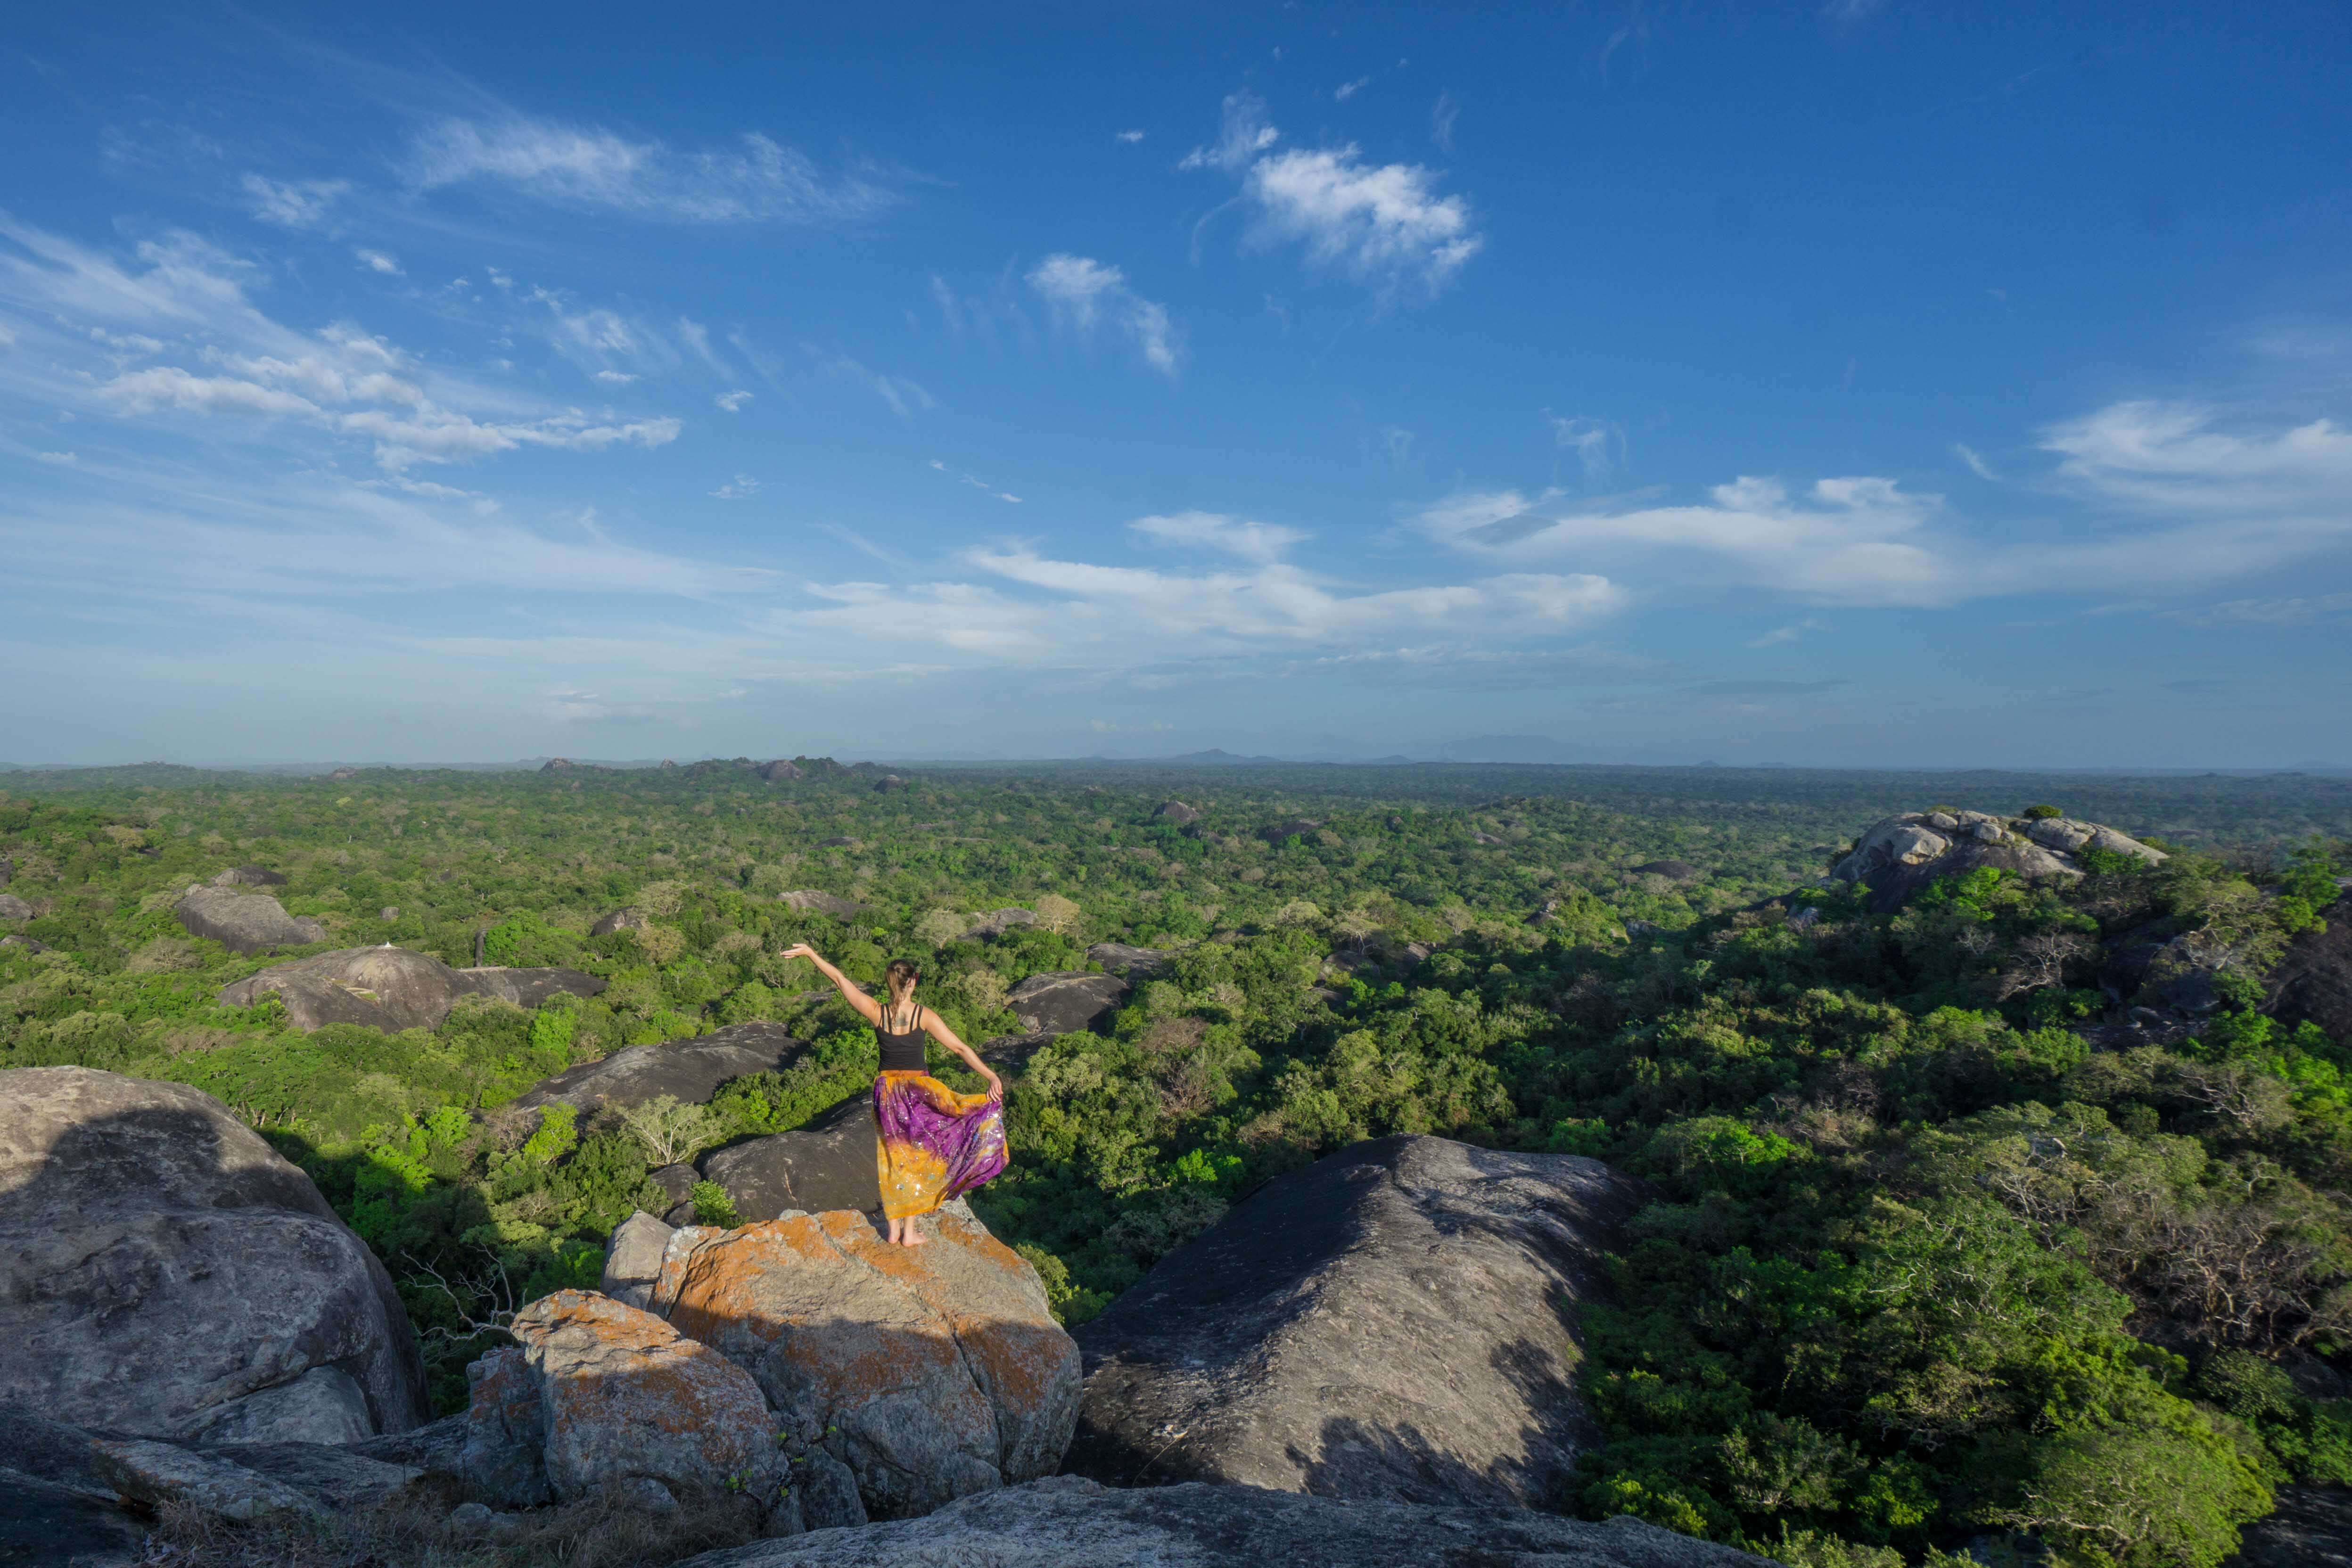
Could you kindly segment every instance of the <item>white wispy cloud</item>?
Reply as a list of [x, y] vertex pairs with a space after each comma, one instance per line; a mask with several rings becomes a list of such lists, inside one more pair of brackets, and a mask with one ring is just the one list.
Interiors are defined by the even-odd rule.
[[1145, 132], [1140, 130], [1126, 130], [1117, 133], [1115, 139], [1121, 143], [1131, 144], [1139, 143], [1145, 139]]
[[610, 370], [601, 370], [593, 372], [593, 379], [604, 384], [621, 386], [631, 384], [642, 378], [637, 374]]
[[336, 201], [352, 188], [342, 180], [280, 182], [250, 172], [243, 176], [241, 185], [250, 214], [263, 222], [292, 229], [308, 229], [324, 223]]
[[804, 154], [753, 131], [742, 134], [733, 145], [694, 151], [677, 150], [658, 141], [633, 139], [604, 128], [567, 124], [517, 113], [491, 120], [442, 119], [415, 131], [408, 150], [407, 171], [412, 184], [428, 191], [477, 181], [495, 182], [552, 205], [614, 212], [648, 220], [706, 224], [767, 221], [822, 225], [856, 221], [887, 209], [898, 199], [893, 184], [870, 171], [829, 173]]
[[1559, 416], [1548, 409], [1543, 413], [1553, 432], [1556, 448], [1575, 453], [1589, 482], [1604, 481], [1625, 456], [1625, 438], [1622, 425], [1614, 422], [1582, 416]]
[[739, 389], [714, 395], [714, 405], [721, 410], [731, 413], [740, 412], [746, 403], [753, 399], [753, 393], [745, 390]]
[[1371, 85], [1374, 78], [1369, 75], [1341, 84], [1334, 89], [1333, 96], [1336, 100], [1344, 102], [1359, 92]]
[[2304, 596], [2234, 599], [2202, 608], [2162, 612], [2166, 618], [2188, 625], [2207, 629], [2227, 626], [2286, 627], [2306, 625], [2317, 621], [2352, 613], [2352, 592]]
[[902, 418], [918, 410], [929, 410], [938, 406], [935, 399], [926, 389], [910, 378], [876, 371], [847, 354], [804, 343], [802, 349], [821, 369], [869, 388]]
[[752, 476], [738, 474], [732, 480], [709, 492], [712, 497], [724, 500], [746, 499], [758, 493], [762, 486], [761, 482]]
[[1954, 443], [1951, 450], [1974, 475], [1989, 482], [1999, 482], [2000, 476], [1979, 453], [1965, 444]]
[[993, 484], [973, 474], [951, 467], [941, 460], [934, 458], [928, 460], [928, 465], [934, 470], [956, 479], [961, 484], [986, 492], [1002, 501], [1013, 504], [1022, 504], [1022, 497], [998, 489]]
[[1127, 284], [1122, 269], [1083, 256], [1060, 252], [1047, 256], [1027, 274], [1027, 282], [1062, 320], [1084, 337], [1106, 322], [1129, 339], [1150, 368], [1172, 378], [1178, 373], [1182, 357], [1181, 344], [1165, 307], [1137, 295]]
[[353, 250], [352, 255], [362, 266], [369, 270], [381, 275], [395, 277], [404, 276], [404, 271], [395, 257], [381, 250], [360, 247]]
[[1143, 517], [1128, 524], [1129, 528], [1159, 544], [1208, 549], [1261, 563], [1271, 563], [1308, 537], [1300, 530], [1224, 515], [1189, 510], [1183, 513]]
[[1759, 649], [1790, 643], [1797, 641], [1807, 632], [1827, 630], [1826, 624], [1815, 619], [1808, 619], [1774, 629], [1748, 642], [1746, 645], [1751, 649]]
[[71, 467], [79, 462], [79, 455], [72, 451], [39, 451], [35, 454], [36, 460], [44, 464]]
[[1256, 235], [1263, 242], [1300, 244], [1311, 260], [1385, 289], [1413, 280], [1433, 293], [1444, 287], [1485, 245], [1466, 200], [1436, 193], [1437, 174], [1418, 164], [1366, 162], [1358, 145], [1276, 151], [1281, 134], [1266, 119], [1265, 105], [1252, 94], [1237, 93], [1225, 99], [1222, 131], [1216, 142], [1194, 149], [1179, 165], [1185, 169], [1216, 169], [1236, 177], [1255, 215]]
[[1454, 132], [1460, 115], [1460, 103], [1448, 93], [1442, 91], [1433, 106], [1431, 116], [1431, 134], [1433, 141], [1443, 151], [1450, 152], [1454, 150]]

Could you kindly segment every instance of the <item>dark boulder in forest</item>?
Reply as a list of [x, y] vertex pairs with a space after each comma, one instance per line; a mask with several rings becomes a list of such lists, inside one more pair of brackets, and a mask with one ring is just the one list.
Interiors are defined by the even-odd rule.
[[393, 1033], [409, 1028], [437, 1029], [462, 998], [476, 995], [533, 1009], [555, 995], [595, 996], [606, 988], [605, 981], [574, 969], [487, 967], [456, 970], [434, 956], [389, 946], [339, 950], [272, 966], [223, 988], [216, 998], [223, 1007], [250, 1008], [269, 995], [278, 996], [293, 1026], [309, 1032], [330, 1023], [358, 1024]]
[[877, 780], [873, 786], [874, 791], [886, 793], [901, 790], [906, 788], [906, 780], [894, 774], [888, 774]]
[[[853, 900], [835, 894], [813, 890], [795, 890], [778, 894], [780, 902], [795, 910], [825, 914], [839, 919], [850, 919], [862, 913], [864, 906]], [[856, 841], [843, 839], [827, 842], [853, 846]]]
[[1575, 1313], [1605, 1288], [1604, 1255], [1623, 1246], [1622, 1225], [1642, 1199], [1641, 1184], [1591, 1158], [1496, 1152], [1432, 1136], [1398, 1136], [1354, 1145], [1265, 1186], [1210, 1228], [1164, 1257], [1145, 1279], [1076, 1333], [1088, 1372], [1079, 1430], [1065, 1469], [1122, 1487], [1203, 1479], [1359, 1500], [1524, 1505], [1558, 1500], [1571, 1485], [1577, 1452], [1600, 1439], [1572, 1387], [1580, 1355]]
[[[367, 1433], [407, 1430], [427, 1414], [422, 1368], [414, 1334], [391, 1279], [364, 1243], [341, 1222], [311, 1181], [217, 1101], [195, 1089], [74, 1067], [0, 1071], [0, 1403], [24, 1405], [59, 1421], [142, 1437], [173, 1437], [214, 1429], [278, 1440], [345, 1436], [354, 1416]], [[333, 1375], [305, 1382], [320, 1367]]]
[[236, 952], [247, 955], [327, 940], [330, 933], [316, 918], [290, 916], [274, 896], [216, 887], [192, 888], [173, 907], [178, 919], [191, 936], [215, 941]]
[[2291, 1485], [2277, 1489], [2275, 1512], [2243, 1528], [2239, 1550], [2221, 1568], [2352, 1568], [2352, 1490], [2331, 1486]]
[[2292, 1025], [2311, 1021], [2338, 1043], [2352, 1044], [2352, 897], [2345, 897], [2323, 912], [2326, 929], [2299, 935], [2267, 978], [2268, 1007], [2281, 1021]]
[[880, 1201], [877, 1163], [877, 1131], [870, 1097], [860, 1093], [824, 1113], [801, 1130], [755, 1138], [710, 1154], [701, 1161], [702, 1176], [724, 1187], [740, 1218], [750, 1222], [772, 1218], [784, 1211], [878, 1210]]
[[24, 921], [33, 918], [34, 911], [30, 904], [19, 896], [13, 894], [0, 894], [0, 920], [12, 921]]
[[218, 887], [239, 886], [263, 887], [286, 885], [289, 879], [283, 873], [257, 864], [248, 864], [224, 870], [213, 878], [212, 885]]
[[1167, 966], [1174, 955], [1164, 950], [1110, 942], [1097, 943], [1087, 950], [1087, 959], [1109, 973], [1122, 976], [1132, 981], [1150, 977]]
[[779, 759], [768, 762], [756, 769], [758, 777], [770, 783], [801, 779], [805, 776], [803, 770], [790, 760]]
[[1269, 843], [1278, 846], [1288, 837], [1302, 837], [1318, 831], [1323, 826], [1320, 821], [1306, 819], [1294, 819], [1279, 822], [1262, 830], [1260, 837]]
[[530, 1110], [559, 1101], [586, 1112], [604, 1106], [634, 1107], [667, 1094], [687, 1103], [706, 1103], [722, 1082], [756, 1073], [782, 1071], [801, 1055], [806, 1045], [775, 1022], [754, 1020], [726, 1027], [708, 1035], [657, 1044], [634, 1046], [541, 1082], [511, 1103], [516, 1110]]
[[1055, 1034], [1105, 1030], [1131, 990], [1129, 982], [1116, 976], [1080, 971], [1040, 973], [1024, 979], [1009, 992], [1005, 1004], [1027, 1032]]
[[1156, 818], [1172, 822], [1181, 827], [1196, 822], [1202, 814], [1198, 810], [1181, 800], [1171, 800], [1160, 806], [1153, 814]]
[[929, 1563], [1023, 1564], [1041, 1568], [1088, 1568], [1129, 1563], [1165, 1568], [1772, 1568], [1766, 1559], [1622, 1516], [1601, 1524], [1520, 1508], [1431, 1507], [1388, 1501], [1347, 1503], [1251, 1487], [1191, 1484], [1121, 1490], [1067, 1474], [963, 1497], [920, 1518], [760, 1542], [691, 1560], [687, 1568], [908, 1568]]
[[1667, 859], [1645, 862], [1631, 868], [1635, 874], [1658, 876], [1677, 882], [1693, 882], [1700, 879], [1705, 874], [1700, 868], [1685, 861]]
[[651, 923], [642, 912], [633, 907], [625, 907], [610, 912], [598, 920], [590, 927], [592, 936], [604, 936], [625, 931], [643, 929]]

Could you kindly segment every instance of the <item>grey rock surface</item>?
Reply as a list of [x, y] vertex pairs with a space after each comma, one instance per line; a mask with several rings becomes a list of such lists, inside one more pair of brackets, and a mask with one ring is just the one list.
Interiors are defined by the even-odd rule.
[[1066, 1475], [962, 1499], [920, 1520], [752, 1543], [697, 1556], [680, 1568], [940, 1568], [943, 1563], [991, 1568], [1767, 1568], [1767, 1560], [1623, 1517], [1599, 1524], [1523, 1510], [1339, 1501], [1241, 1486], [1191, 1484], [1122, 1490]]
[[427, 1472], [421, 1467], [392, 1463], [362, 1456], [342, 1447], [304, 1442], [231, 1445], [203, 1450], [206, 1455], [244, 1468], [310, 1498], [334, 1512], [387, 1501], [424, 1478]]
[[1650, 862], [1633, 866], [1632, 870], [1635, 874], [1654, 875], [1678, 882], [1696, 881], [1705, 873], [1696, 866], [1682, 860], [1667, 859]]
[[143, 1556], [146, 1531], [109, 1497], [100, 1498], [0, 1464], [0, 1562], [11, 1568], [131, 1568]]
[[181, 1501], [226, 1519], [245, 1522], [279, 1513], [320, 1513], [326, 1511], [319, 1500], [282, 1482], [215, 1455], [184, 1448], [173, 1444], [141, 1438], [101, 1438], [93, 1444], [93, 1458], [99, 1470], [121, 1498], [150, 1506]]
[[[520, 1347], [503, 1347], [467, 1365], [469, 1401], [463, 1421], [463, 1442], [456, 1448], [453, 1464], [446, 1444], [418, 1458], [430, 1469], [457, 1475], [483, 1499], [504, 1509], [541, 1506], [555, 1500], [546, 1465], [547, 1427], [538, 1380]], [[387, 1458], [380, 1445], [371, 1445], [370, 1453]], [[437, 1422], [428, 1433], [448, 1425]]]
[[1153, 813], [1155, 818], [1170, 821], [1181, 827], [1195, 822], [1202, 816], [1198, 810], [1181, 800], [1171, 800], [1160, 805]]
[[1580, 1353], [1573, 1314], [1604, 1288], [1603, 1253], [1622, 1245], [1621, 1226], [1641, 1201], [1640, 1184], [1590, 1158], [1495, 1152], [1434, 1137], [1402, 1136], [1358, 1144], [1269, 1184], [1176, 1251], [1077, 1333], [1088, 1373], [1079, 1427], [1064, 1469], [1122, 1487], [1197, 1479], [1360, 1500], [1525, 1505], [1554, 1502], [1569, 1485], [1577, 1453], [1599, 1437], [1572, 1391]]
[[804, 777], [803, 770], [790, 760], [780, 759], [766, 763], [755, 770], [763, 780], [772, 783], [800, 779]]
[[289, 880], [285, 874], [257, 864], [249, 864], [224, 870], [212, 879], [212, 885], [218, 887], [247, 886], [263, 887], [286, 885]]
[[2326, 930], [2299, 935], [2267, 978], [2267, 1007], [2281, 1021], [2293, 1026], [2309, 1020], [2340, 1044], [2352, 1044], [2352, 898], [2340, 899], [2323, 913]]
[[0, 1398], [81, 1427], [142, 1436], [171, 1436], [203, 1412], [334, 1365], [362, 1389], [375, 1431], [416, 1427], [426, 1413], [422, 1367], [413, 1333], [389, 1276], [366, 1246], [338, 1219], [309, 1178], [216, 1101], [194, 1089], [70, 1066], [0, 1071]]
[[1080, 971], [1042, 973], [1025, 977], [1007, 995], [1006, 1005], [1027, 1032], [1055, 1034], [1108, 1029], [1112, 1016], [1125, 1001], [1131, 988], [1128, 981], [1116, 976]]
[[175, 1432], [175, 1440], [205, 1448], [230, 1445], [286, 1444], [341, 1445], [359, 1442], [375, 1434], [365, 1391], [350, 1374], [334, 1365], [318, 1365], [294, 1380], [203, 1411]]
[[608, 1239], [599, 1289], [604, 1295], [642, 1310], [650, 1308], [655, 1285], [660, 1276], [664, 1254], [676, 1228], [640, 1209], [616, 1228]]
[[625, 931], [643, 929], [649, 924], [647, 917], [640, 911], [633, 907], [626, 907], [608, 913], [591, 926], [591, 936], [604, 936]]
[[2277, 1489], [2275, 1512], [2242, 1529], [2240, 1552], [2224, 1563], [2221, 1568], [2352, 1568], [2352, 1489], [2310, 1485], [2290, 1485]]
[[751, 1139], [709, 1154], [699, 1163], [703, 1176], [725, 1188], [744, 1220], [765, 1220], [787, 1211], [879, 1210], [880, 1196], [877, 1162], [877, 1131], [870, 1097], [859, 1094], [820, 1115], [801, 1130]]
[[687, 1103], [707, 1103], [720, 1084], [734, 1078], [782, 1070], [800, 1056], [806, 1045], [772, 1021], [754, 1020], [724, 1028], [707, 1035], [654, 1045], [634, 1046], [541, 1082], [512, 1103], [514, 1110], [528, 1111], [560, 1101], [587, 1112], [602, 1106], [633, 1107], [667, 1094]]
[[271, 966], [222, 988], [217, 999], [223, 1007], [252, 1007], [270, 994], [279, 997], [293, 1025], [307, 1031], [332, 1023], [358, 1024], [391, 1032], [411, 1028], [437, 1029], [460, 999], [474, 995], [534, 1008], [557, 993], [591, 997], [605, 989], [605, 981], [570, 968], [521, 969], [500, 967], [455, 969], [430, 955], [394, 946], [341, 949]]
[[10, 921], [26, 921], [34, 917], [34, 909], [24, 898], [12, 894], [0, 894], [0, 920]]
[[229, 888], [200, 887], [188, 892], [174, 907], [175, 915], [191, 936], [214, 940], [238, 953], [252, 954], [328, 940], [329, 933], [316, 918], [290, 916], [276, 897], [260, 894], [243, 894]]
[[1094, 944], [1087, 951], [1087, 959], [1109, 973], [1136, 981], [1156, 975], [1172, 961], [1174, 955], [1164, 950], [1110, 942]]
[[995, 938], [1014, 925], [1034, 925], [1037, 917], [1033, 910], [1020, 907], [1005, 907], [980, 913], [973, 917], [973, 923], [964, 934], [968, 939]]
[[20, 1405], [0, 1404], [0, 1468], [93, 1497], [110, 1500], [115, 1493], [95, 1465], [94, 1438], [85, 1430], [49, 1419]]

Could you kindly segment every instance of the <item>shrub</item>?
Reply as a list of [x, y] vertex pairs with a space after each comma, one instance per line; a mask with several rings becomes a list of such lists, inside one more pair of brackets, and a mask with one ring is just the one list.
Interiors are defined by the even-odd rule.
[[2035, 821], [2063, 818], [2064, 813], [2061, 808], [2051, 804], [2042, 803], [2028, 806], [2021, 815], [2027, 820]]

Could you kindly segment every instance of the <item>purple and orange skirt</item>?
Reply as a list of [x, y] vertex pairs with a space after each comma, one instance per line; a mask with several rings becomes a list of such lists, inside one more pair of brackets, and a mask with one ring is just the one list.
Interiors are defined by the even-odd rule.
[[925, 1072], [889, 1070], [877, 1075], [873, 1092], [877, 1131], [877, 1167], [884, 1210], [888, 1218], [903, 1219], [931, 1212], [945, 1202], [995, 1177], [1006, 1168], [1007, 1157], [1002, 1100], [993, 1094], [961, 1094]]

